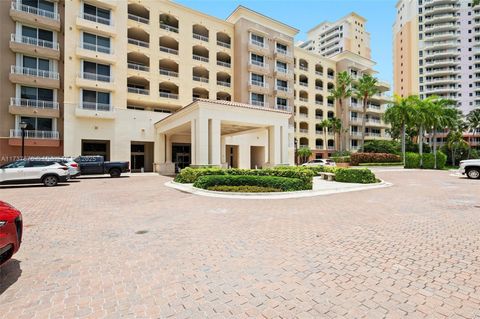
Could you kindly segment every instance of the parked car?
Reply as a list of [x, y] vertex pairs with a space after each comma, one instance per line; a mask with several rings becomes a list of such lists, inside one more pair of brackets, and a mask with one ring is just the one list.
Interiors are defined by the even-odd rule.
[[130, 171], [129, 165], [130, 166], [129, 162], [114, 162], [104, 161], [103, 156], [80, 156], [74, 159], [80, 166], [81, 175], [109, 174], [112, 177], [120, 177], [122, 173], [125, 173]]
[[0, 201], [0, 265], [4, 263], [12, 257], [19, 249], [22, 241], [23, 226], [22, 213], [16, 209], [12, 206], [7, 203]]
[[336, 166], [336, 164], [333, 160], [327, 159], [314, 159], [302, 164], [302, 166]]
[[459, 169], [461, 173], [471, 179], [480, 179], [480, 159], [472, 159], [470, 160], [464, 160], [460, 162], [460, 167]]
[[19, 184], [42, 183], [48, 187], [56, 186], [60, 182], [66, 182], [70, 177], [67, 166], [52, 160], [40, 160], [23, 159], [5, 164], [0, 167], [0, 184]]
[[34, 159], [41, 160], [49, 160], [58, 162], [58, 163], [66, 165], [68, 167], [68, 171], [70, 175], [70, 178], [76, 177], [80, 176], [81, 173], [79, 165], [72, 157], [49, 157], [45, 158], [29, 158], [30, 160]]

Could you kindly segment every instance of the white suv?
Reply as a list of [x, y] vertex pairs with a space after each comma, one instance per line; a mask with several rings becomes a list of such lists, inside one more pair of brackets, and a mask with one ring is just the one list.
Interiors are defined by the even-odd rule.
[[41, 183], [48, 187], [55, 186], [60, 182], [66, 182], [70, 177], [67, 166], [51, 160], [40, 160], [22, 159], [0, 166], [0, 184], [18, 184]]
[[327, 159], [313, 159], [315, 160], [311, 160], [301, 165], [304, 166], [336, 166], [336, 164], [333, 160]]
[[466, 174], [468, 178], [473, 179], [480, 179], [480, 159], [473, 159], [469, 160], [464, 160], [460, 162], [460, 167], [459, 169], [461, 173], [465, 175]]

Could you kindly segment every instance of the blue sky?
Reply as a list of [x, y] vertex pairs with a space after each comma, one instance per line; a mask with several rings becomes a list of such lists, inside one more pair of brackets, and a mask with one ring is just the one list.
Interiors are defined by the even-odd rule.
[[230, 0], [173, 0], [179, 3], [219, 18], [224, 19], [240, 4], [301, 30], [296, 39], [301, 40], [305, 38], [305, 32], [322, 21], [334, 21], [354, 11], [367, 19], [367, 29], [371, 34], [372, 58], [377, 62], [378, 78], [392, 83], [392, 27], [395, 17], [395, 6], [396, 0], [283, 0], [248, 0], [244, 1]]

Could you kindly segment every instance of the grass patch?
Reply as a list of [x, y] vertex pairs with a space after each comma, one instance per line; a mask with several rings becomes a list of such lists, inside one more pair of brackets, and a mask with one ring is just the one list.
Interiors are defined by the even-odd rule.
[[282, 192], [282, 190], [278, 188], [269, 187], [255, 186], [238, 186], [220, 185], [216, 185], [218, 186], [214, 186], [208, 187], [208, 190], [214, 191], [227, 192], [251, 193], [263, 193], [278, 192]]

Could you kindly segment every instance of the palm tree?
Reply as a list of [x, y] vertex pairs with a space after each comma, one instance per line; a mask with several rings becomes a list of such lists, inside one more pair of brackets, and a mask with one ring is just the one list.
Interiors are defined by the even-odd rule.
[[460, 123], [460, 127], [454, 130], [450, 131], [447, 137], [447, 145], [451, 152], [452, 161], [452, 165], [455, 166], [455, 161], [456, 153], [457, 149], [466, 144], [468, 144], [463, 138], [463, 131], [461, 127], [462, 126]]
[[[337, 133], [339, 136], [342, 130], [342, 123], [341, 119], [333, 117], [334, 118], [329, 119], [332, 130], [334, 134], [334, 137], [335, 145], [339, 145], [337, 143], [338, 141], [336, 137], [337, 137]], [[336, 148], [338, 151], [337, 147]]]
[[478, 109], [473, 110], [467, 115], [466, 119], [468, 127], [468, 131], [472, 134], [471, 135], [469, 134], [468, 138], [469, 142], [469, 146], [470, 146], [468, 154], [468, 158], [470, 158], [471, 144], [471, 136], [473, 136], [477, 131], [480, 132], [480, 109], [476, 108]]
[[480, 0], [473, 0], [472, 3], [472, 7], [480, 4]]
[[324, 134], [324, 144], [326, 147], [327, 139], [327, 130], [331, 128], [332, 128], [332, 124], [330, 120], [329, 119], [325, 119], [319, 123], [319, 125], [322, 129]]
[[366, 113], [368, 104], [371, 97], [379, 92], [377, 85], [378, 79], [374, 77], [369, 74], [364, 74], [355, 85], [355, 94], [358, 99], [363, 99], [363, 105], [362, 128], [362, 148], [365, 142], [365, 127]]
[[429, 103], [431, 103], [431, 99], [430, 97], [423, 100], [416, 96], [411, 96], [410, 98], [413, 106], [412, 123], [414, 126], [418, 128], [418, 140], [420, 160], [420, 168], [423, 168], [423, 152], [424, 132], [425, 128], [429, 125], [429, 116], [428, 111], [429, 107]]
[[298, 149], [297, 154], [301, 159], [303, 164], [304, 163], [308, 160], [307, 159], [312, 155], [312, 152], [310, 148], [308, 147], [300, 147], [302, 148]]
[[384, 116], [385, 121], [391, 124], [392, 127], [401, 130], [401, 148], [403, 160], [405, 164], [406, 156], [406, 128], [408, 124], [412, 121], [412, 112], [413, 114], [412, 99], [410, 98], [405, 98], [395, 95], [394, 97], [394, 101], [386, 110]]
[[[341, 114], [340, 119], [345, 122], [345, 108], [343, 104], [343, 100], [347, 98], [352, 96], [353, 93], [351, 87], [353, 80], [351, 76], [346, 70], [337, 74], [336, 88], [330, 90], [330, 94], [329, 98], [334, 98], [332, 99], [337, 100], [339, 105]], [[346, 144], [341, 135], [340, 137], [341, 141], [340, 142], [340, 148], [342, 151]]]

